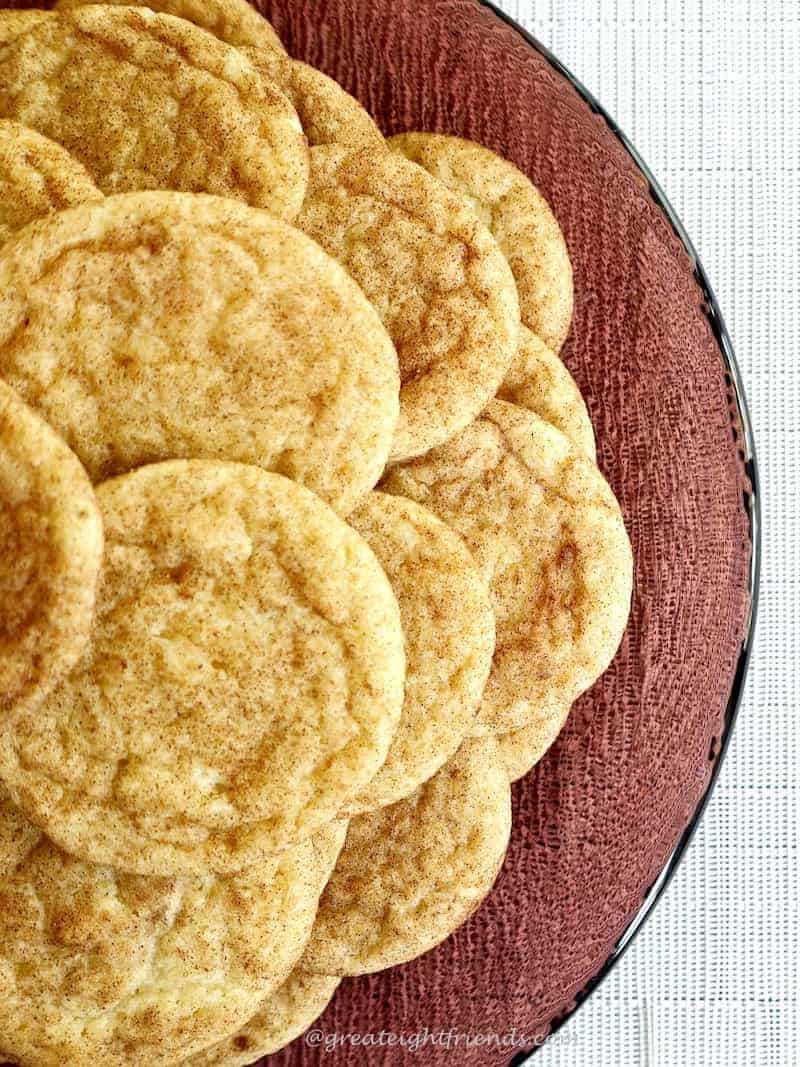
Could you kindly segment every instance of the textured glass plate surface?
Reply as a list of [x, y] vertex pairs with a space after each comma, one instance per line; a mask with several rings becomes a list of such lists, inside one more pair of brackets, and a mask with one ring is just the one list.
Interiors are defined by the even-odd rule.
[[[608, 674], [577, 704], [561, 737], [535, 771], [515, 786], [515, 827], [509, 858], [491, 897], [458, 934], [417, 962], [369, 978], [346, 981], [316, 1028], [327, 1034], [469, 1035], [537, 1035], [556, 1030], [592, 992], [629, 946], [681, 860], [713, 788], [739, 706], [752, 643], [760, 565], [758, 475], [749, 417], [733, 350], [716, 299], [689, 238], [646, 165], [601, 106], [546, 49], [490, 4], [469, 0], [260, 0], [291, 53], [326, 70], [360, 98], [389, 133], [416, 128], [452, 133], [480, 141], [516, 162], [548, 196], [565, 232], [576, 272], [576, 321], [562, 355], [585, 393], [597, 432], [600, 464], [622, 502], [638, 565], [629, 632]], [[299, 1040], [268, 1063], [344, 1067], [362, 1058], [377, 1067], [406, 1064], [499, 1067], [526, 1061], [531, 1040], [513, 1050], [490, 1043], [449, 1046], [427, 1039], [413, 1055], [397, 1044], [356, 1049], [344, 1042], [325, 1054]]]
[[[751, 429], [733, 351], [714, 295], [689, 239], [648, 169], [598, 104], [545, 49], [489, 4], [458, 0], [262, 0], [289, 52], [331, 73], [373, 113], [386, 133], [421, 128], [473, 138], [516, 162], [546, 194], [565, 232], [576, 278], [575, 320], [562, 355], [584, 391], [596, 429], [601, 467], [621, 500], [636, 558], [635, 592], [629, 629], [611, 669], [575, 706], [563, 734], [534, 772], [514, 787], [515, 826], [508, 858], [491, 898], [457, 934], [431, 953], [402, 968], [345, 983], [318, 1025], [325, 1033], [511, 1035], [534, 1036], [554, 1030], [582, 1003], [625, 950], [679, 862], [716, 778], [740, 698], [751, 644], [759, 565], [758, 485]], [[414, 1063], [486, 1067], [522, 1061], [535, 1040], [511, 1048], [477, 1042], [454, 1049], [430, 1041], [414, 1053]], [[409, 1055], [398, 1045], [371, 1049], [369, 1059], [382, 1067], [409, 1062]], [[277, 1063], [319, 1063], [319, 1053], [298, 1042], [276, 1058]], [[345, 1045], [324, 1056], [329, 1065], [347, 1064], [355, 1053]]]

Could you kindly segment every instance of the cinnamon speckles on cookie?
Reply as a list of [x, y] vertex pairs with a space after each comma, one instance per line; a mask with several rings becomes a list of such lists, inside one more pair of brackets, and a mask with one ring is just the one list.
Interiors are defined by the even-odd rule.
[[519, 309], [515, 284], [507, 264], [489, 232], [462, 201], [424, 171], [398, 155], [366, 149], [354, 152], [337, 145], [313, 148], [309, 191], [296, 224], [346, 267], [376, 308], [397, 349], [401, 376], [400, 417], [392, 451], [393, 460], [419, 455], [464, 428], [496, 392], [512, 361], [518, 341]]
[[307, 485], [344, 514], [353, 509], [379, 479], [390, 450], [398, 414], [399, 380], [395, 350], [374, 309], [341, 267], [303, 234], [264, 213], [230, 199], [152, 192], [120, 196], [48, 217], [6, 243], [0, 254], [0, 373], [69, 443], [96, 482], [149, 462], [180, 457], [237, 460], [274, 470]]
[[0, 380], [0, 722], [23, 704], [35, 715], [36, 706], [76, 662], [89, 639], [103, 547], [101, 519], [89, 479], [77, 459], [51, 428], [5, 383]]
[[174, 189], [233, 197], [289, 220], [295, 217], [304, 196], [308, 174], [308, 150], [297, 115], [288, 99], [260, 76], [241, 52], [182, 19], [141, 8], [94, 5], [44, 18], [8, 44], [0, 56], [0, 116], [26, 124], [62, 145], [84, 165], [99, 188], [107, 194], [143, 189]]
[[320, 902], [320, 908], [304, 958], [304, 967], [317, 973], [351, 975], [370, 973], [405, 962], [435, 947], [466, 920], [489, 893], [503, 862], [511, 828], [510, 792], [507, 775], [492, 738], [465, 742], [455, 756], [432, 778], [405, 801], [353, 819], [335, 869]]
[[[284, 51], [282, 43], [270, 23], [245, 0], [146, 0], [146, 4], [139, 0], [105, 0], [111, 6], [143, 6], [152, 10], [180, 17], [211, 33], [219, 39], [237, 47], [248, 46]], [[92, 0], [58, 0], [56, 10], [67, 11], [89, 5]]]
[[628, 617], [632, 583], [632, 561], [629, 541], [616, 499], [595, 465], [555, 428], [528, 411], [502, 401], [493, 401], [478, 419], [457, 437], [420, 459], [391, 469], [382, 484], [383, 490], [416, 499], [463, 536], [492, 592], [497, 626], [497, 644], [491, 673], [478, 718], [478, 732], [499, 733], [519, 729], [547, 715], [563, 719], [563, 711], [604, 672], [619, 644]]
[[50, 17], [53, 12], [37, 9], [1, 9], [0, 14], [0, 46], [7, 44], [32, 28], [38, 23]]
[[438, 134], [411, 132], [392, 137], [389, 142], [391, 149], [423, 167], [445, 185], [466, 200], [491, 231], [512, 269], [518, 289], [522, 321], [554, 352], [559, 352], [569, 331], [573, 307], [573, 284], [572, 269], [563, 234], [546, 200], [527, 177], [511, 163], [482, 146], [460, 138]]
[[28, 223], [51, 213], [88, 202], [102, 200], [103, 196], [83, 166], [59, 145], [42, 136], [33, 130], [14, 122], [0, 119], [0, 246], [8, 236]]
[[364, 788], [384, 761], [400, 715], [405, 667], [401, 619], [390, 585], [366, 544], [313, 494], [282, 477], [239, 464], [179, 461], [145, 467], [100, 486], [98, 496], [106, 532], [106, 553], [92, 637], [74, 671], [39, 706], [0, 737], [0, 774], [27, 815], [68, 852], [123, 869], [150, 874], [237, 870], [316, 832]]
[[463, 541], [428, 510], [409, 500], [373, 492], [348, 520], [365, 539], [383, 567], [398, 600], [406, 647], [406, 677], [403, 710], [385, 762], [371, 782], [347, 807], [347, 814], [381, 807], [404, 798], [435, 773], [457, 749], [474, 722], [491, 665], [495, 636], [494, 616], [489, 591]]
[[129, 1063], [174, 1063], [224, 1037], [251, 1018], [266, 998], [278, 992], [300, 956], [314, 919], [318, 898], [343, 841], [343, 823], [236, 876], [180, 878], [136, 876], [74, 858], [32, 830], [9, 851], [3, 838], [3, 826], [23, 818], [0, 785], [0, 974], [0, 1054], [22, 1064], [125, 1067]]

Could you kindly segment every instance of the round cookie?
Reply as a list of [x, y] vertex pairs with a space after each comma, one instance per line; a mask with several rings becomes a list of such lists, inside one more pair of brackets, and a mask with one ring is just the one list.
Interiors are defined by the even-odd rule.
[[81, 465], [60, 438], [4, 382], [0, 381], [0, 722], [22, 704], [33, 708], [76, 662], [89, 638], [103, 549], [102, 525], [93, 490]]
[[308, 970], [324, 974], [356, 975], [374, 972], [409, 961], [436, 946], [466, 921], [489, 893], [504, 859], [511, 828], [510, 787], [492, 738], [465, 742], [455, 756], [433, 777], [408, 799], [373, 813], [359, 815], [351, 821], [344, 846], [322, 899], [303, 963]]
[[254, 1016], [233, 1035], [206, 1050], [191, 1057], [185, 1062], [187, 1067], [246, 1067], [262, 1057], [279, 1051], [305, 1032], [322, 1013], [330, 1002], [341, 981], [340, 977], [311, 974], [303, 969], [302, 958], [284, 984], [266, 999]]
[[475, 211], [489, 228], [509, 262], [517, 283], [522, 321], [555, 352], [559, 351], [569, 331], [573, 308], [572, 269], [563, 235], [548, 203], [527, 177], [512, 164], [481, 145], [452, 136], [427, 133], [403, 133], [389, 139], [390, 148], [423, 167], [449, 188], [467, 198]]
[[585, 402], [577, 385], [561, 359], [533, 333], [522, 325], [518, 352], [498, 393], [498, 398], [528, 409], [560, 430], [577, 449], [596, 461], [596, 448], [593, 428]]
[[346, 267], [375, 306], [397, 349], [401, 378], [400, 417], [392, 451], [394, 461], [421, 454], [464, 428], [499, 388], [517, 348], [519, 317], [516, 289], [510, 270], [491, 235], [462, 202], [422, 169], [394, 154], [364, 149], [356, 152], [330, 145], [312, 149], [310, 187], [297, 224]]
[[4, 46], [27, 31], [41, 21], [51, 17], [51, 11], [35, 9], [18, 10], [12, 9], [1, 9], [0, 14], [0, 46]]
[[434, 774], [454, 754], [474, 722], [491, 665], [494, 648], [494, 615], [490, 595], [462, 540], [430, 512], [411, 501], [373, 492], [347, 521], [364, 538], [380, 562], [398, 600], [405, 640], [406, 660], [405, 698], [400, 720], [385, 763], [363, 791], [347, 807], [347, 814], [373, 810], [404, 798]]
[[532, 413], [502, 401], [493, 401], [474, 423], [453, 440], [423, 458], [390, 470], [381, 488], [413, 499], [429, 508], [463, 537], [493, 595], [498, 638], [492, 668], [477, 721], [477, 733], [503, 733], [563, 716], [563, 711], [605, 671], [619, 644], [628, 617], [632, 583], [632, 561], [630, 545], [617, 501], [594, 463], [577, 451], [560, 431]]
[[[142, 6], [154, 11], [180, 17], [207, 31], [230, 45], [269, 48], [283, 52], [285, 48], [273, 27], [247, 0], [149, 0], [145, 3], [140, 0], [103, 0], [107, 4], [125, 6]], [[58, 0], [55, 10], [66, 11], [89, 5], [92, 0]]]
[[97, 493], [106, 531], [106, 553], [91, 641], [78, 665], [38, 708], [0, 736], [0, 773], [18, 806], [60, 846], [74, 855], [142, 874], [239, 870], [311, 834], [331, 819], [370, 781], [385, 759], [403, 701], [404, 653], [399, 611], [387, 579], [366, 544], [312, 493], [280, 476], [242, 465], [199, 461], [176, 461], [147, 467], [101, 485]]
[[244, 50], [253, 65], [284, 92], [295, 108], [310, 146], [341, 144], [355, 148], [368, 146], [383, 153], [388, 151], [383, 135], [368, 112], [334, 80], [315, 68], [298, 60], [293, 60], [272, 50], [248, 48]]
[[270, 468], [306, 485], [344, 514], [371, 490], [385, 466], [397, 420], [399, 381], [395, 351], [376, 313], [345, 271], [302, 233], [264, 213], [227, 199], [155, 191], [114, 197], [41, 220], [7, 242], [0, 253], [0, 374], [68, 440], [95, 482], [162, 459], [199, 457], [241, 461]]
[[[25, 841], [7, 850], [0, 839], [0, 1054], [30, 1067], [95, 1067], [125, 1067], [132, 1063], [175, 1063], [227, 1035], [247, 1020], [265, 999], [280, 988], [300, 956], [312, 926], [318, 899], [343, 842], [346, 823], [334, 823], [309, 841], [266, 859], [257, 867], [235, 876], [179, 879], [130, 875], [75, 859], [27, 826]], [[22, 818], [0, 786], [0, 825]]]
[[86, 202], [102, 200], [103, 195], [94, 184], [85, 168], [58, 144], [15, 122], [0, 120], [0, 245], [13, 233], [37, 218]]
[[146, 189], [173, 189], [234, 197], [291, 221], [302, 203], [308, 176], [308, 149], [295, 110], [283, 94], [259, 75], [241, 52], [182, 19], [141, 8], [96, 5], [48, 17], [8, 44], [0, 56], [0, 114], [29, 126], [62, 145], [86, 167], [98, 187], [107, 194]]
[[518, 730], [499, 735], [496, 739], [499, 753], [509, 778], [512, 783], [529, 773], [552, 745], [565, 725], [570, 709], [566, 707], [560, 717], [556, 715], [545, 716], [541, 721], [534, 721], [529, 725]]

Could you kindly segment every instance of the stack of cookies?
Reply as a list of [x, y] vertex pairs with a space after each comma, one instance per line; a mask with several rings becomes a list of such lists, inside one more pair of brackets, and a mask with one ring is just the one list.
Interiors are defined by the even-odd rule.
[[501, 868], [511, 829], [510, 783], [534, 766], [561, 729], [573, 702], [607, 667], [625, 627], [631, 591], [631, 552], [617, 502], [596, 466], [593, 430], [579, 391], [557, 354], [571, 325], [572, 277], [564, 239], [547, 204], [523, 174], [487, 149], [452, 137], [412, 132], [386, 140], [363, 108], [325, 75], [288, 57], [271, 26], [243, 0], [155, 0], [148, 8], [62, 1], [55, 11], [0, 11], [0, 1053], [19, 1065], [245, 1065], [284, 1046], [314, 1021], [343, 979], [402, 964], [439, 944], [482, 903]]

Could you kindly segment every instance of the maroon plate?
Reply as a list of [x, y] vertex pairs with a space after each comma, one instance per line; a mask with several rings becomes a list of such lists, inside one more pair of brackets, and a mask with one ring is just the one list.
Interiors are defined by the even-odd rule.
[[565, 233], [575, 271], [575, 319], [563, 355], [585, 394], [597, 433], [600, 465], [620, 499], [635, 552], [635, 587], [630, 624], [617, 657], [606, 675], [575, 707], [563, 734], [534, 772], [514, 787], [515, 825], [507, 863], [489, 900], [457, 934], [418, 961], [372, 977], [346, 981], [314, 1030], [323, 1045], [299, 1041], [267, 1061], [272, 1065], [397, 1067], [401, 1064], [501, 1067], [570, 1013], [628, 942], [680, 855], [706, 798], [732, 723], [749, 651], [758, 565], [755, 463], [738, 374], [716, 303], [688, 240], [646, 168], [584, 90], [518, 28], [475, 0], [258, 0], [291, 52], [335, 76], [370, 109], [387, 134], [415, 128], [471, 137], [516, 162], [548, 197]]
[[[471, 921], [443, 945], [411, 964], [367, 978], [346, 981], [315, 1029], [326, 1039], [346, 1035], [334, 1052], [299, 1040], [268, 1063], [350, 1065], [360, 1059], [378, 1067], [406, 1064], [504, 1065], [570, 1011], [606, 966], [692, 824], [709, 786], [741, 683], [744, 644], [751, 624], [753, 471], [745, 417], [738, 403], [735, 364], [704, 277], [666, 212], [659, 192], [602, 115], [589, 106], [572, 81], [513, 26], [473, 0], [265, 0], [260, 4], [292, 54], [326, 70], [367, 106], [387, 134], [419, 128], [472, 138], [517, 163], [547, 196], [565, 233], [575, 271], [575, 318], [563, 355], [586, 396], [597, 434], [600, 465], [620, 499], [635, 553], [635, 586], [631, 620], [621, 648], [607, 675], [574, 707], [566, 729], [538, 768], [514, 788], [515, 825], [508, 859], [492, 895]], [[388, 1035], [422, 1035], [415, 1055]], [[347, 1034], [376, 1035], [355, 1048]]]

